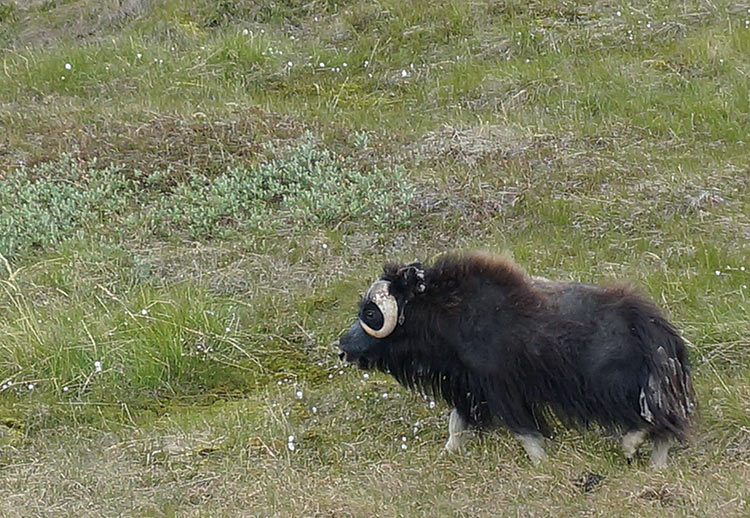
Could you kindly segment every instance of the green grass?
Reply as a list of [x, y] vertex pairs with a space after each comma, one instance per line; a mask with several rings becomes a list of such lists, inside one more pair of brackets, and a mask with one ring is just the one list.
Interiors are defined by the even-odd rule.
[[[421, 1], [232, 2], [199, 0], [57, 1], [0, 2], [0, 465], [0, 516], [551, 516], [743, 516], [748, 513], [750, 266], [750, 177], [747, 129], [750, 125], [750, 4], [693, 2]], [[694, 443], [673, 453], [669, 469], [653, 473], [643, 461], [625, 466], [614, 440], [595, 431], [558, 431], [547, 465], [532, 467], [512, 437], [501, 431], [480, 436], [461, 457], [438, 457], [446, 435], [446, 409], [400, 389], [389, 377], [342, 368], [336, 356], [335, 339], [353, 320], [359, 296], [388, 260], [425, 260], [455, 249], [482, 249], [510, 254], [532, 274], [588, 282], [633, 281], [667, 311], [689, 341], [702, 423]], [[591, 472], [605, 477], [588, 493], [579, 485]]]

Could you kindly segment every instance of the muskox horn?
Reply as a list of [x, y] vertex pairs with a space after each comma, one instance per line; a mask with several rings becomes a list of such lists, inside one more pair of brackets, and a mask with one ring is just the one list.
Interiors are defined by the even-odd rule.
[[398, 319], [398, 305], [395, 297], [389, 294], [389, 290], [390, 282], [379, 280], [372, 285], [365, 296], [365, 299], [374, 303], [382, 313], [384, 321], [382, 327], [378, 330], [373, 329], [360, 319], [359, 322], [364, 331], [371, 336], [377, 338], [382, 338], [387, 336], [395, 329]]

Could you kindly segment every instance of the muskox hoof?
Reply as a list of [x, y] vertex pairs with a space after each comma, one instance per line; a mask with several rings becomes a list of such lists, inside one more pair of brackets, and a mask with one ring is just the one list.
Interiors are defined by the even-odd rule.
[[666, 468], [669, 449], [671, 441], [669, 438], [663, 437], [659, 437], [654, 439], [654, 445], [651, 457], [651, 467], [656, 470]]
[[450, 455], [451, 454], [456, 454], [461, 453], [464, 449], [465, 444], [467, 443], [469, 438], [464, 434], [451, 436], [450, 438], [446, 443], [441, 453]]
[[627, 462], [630, 466], [638, 452], [639, 447], [642, 445], [648, 434], [647, 430], [640, 429], [632, 430], [623, 435], [622, 440], [622, 448]]
[[538, 465], [547, 458], [546, 452], [544, 451], [543, 438], [541, 435], [535, 434], [514, 434], [521, 443], [533, 464]]

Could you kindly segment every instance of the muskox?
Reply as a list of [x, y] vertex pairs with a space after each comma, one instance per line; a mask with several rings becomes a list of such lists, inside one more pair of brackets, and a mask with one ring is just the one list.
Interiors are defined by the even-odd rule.
[[544, 439], [551, 434], [550, 422], [587, 426], [594, 423], [622, 434], [622, 448], [629, 463], [647, 438], [653, 439], [652, 464], [658, 468], [665, 465], [671, 440], [687, 440], [697, 413], [684, 341], [654, 305], [625, 284], [606, 287], [532, 277], [508, 259], [475, 253], [440, 257], [431, 268], [418, 263], [385, 266], [383, 275], [373, 283], [360, 302], [357, 322], [339, 339], [340, 358], [365, 369], [375, 369], [392, 374], [402, 385], [444, 399], [450, 406], [448, 451], [460, 450], [467, 438], [465, 431], [471, 426], [480, 429], [500, 424], [510, 428], [535, 464], [545, 458]]

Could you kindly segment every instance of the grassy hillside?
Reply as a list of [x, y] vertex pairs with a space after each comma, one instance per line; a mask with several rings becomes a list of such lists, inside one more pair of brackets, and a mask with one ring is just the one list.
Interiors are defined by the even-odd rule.
[[[750, 4], [724, 1], [408, 1], [0, 0], [0, 515], [9, 517], [178, 516], [747, 516], [750, 510], [750, 142]], [[400, 389], [389, 377], [357, 371], [338, 362], [335, 339], [353, 322], [358, 298], [387, 260], [426, 260], [455, 249], [482, 249], [510, 254], [532, 274], [590, 282], [632, 280], [662, 306], [689, 340], [702, 423], [694, 443], [674, 450], [668, 470], [653, 472], [645, 461], [626, 466], [615, 438], [594, 431], [558, 431], [547, 463], [533, 468], [518, 443], [501, 430], [478, 437], [461, 456], [439, 456], [447, 434], [447, 407]]]

